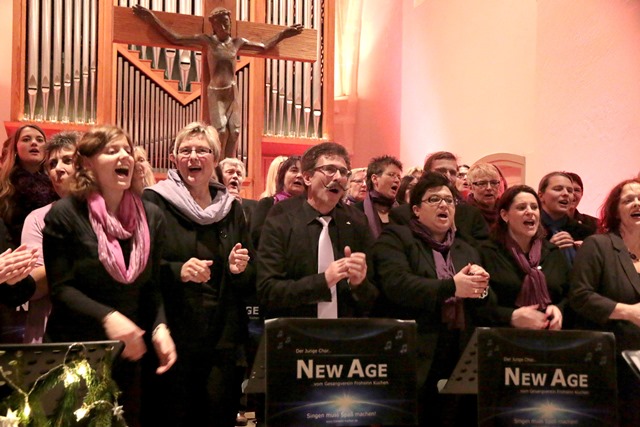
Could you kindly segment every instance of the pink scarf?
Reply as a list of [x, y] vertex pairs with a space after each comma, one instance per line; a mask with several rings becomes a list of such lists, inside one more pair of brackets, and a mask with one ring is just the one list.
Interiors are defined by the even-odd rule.
[[[98, 253], [100, 261], [113, 279], [121, 283], [129, 284], [135, 281], [145, 268], [148, 260], [150, 249], [150, 238], [148, 225], [143, 205], [141, 199], [130, 191], [125, 191], [116, 216], [109, 214], [106, 208], [105, 200], [100, 193], [93, 193], [88, 198], [89, 219], [98, 241]], [[125, 240], [133, 237], [132, 248], [130, 256], [128, 269], [126, 269], [122, 249], [118, 240]]]

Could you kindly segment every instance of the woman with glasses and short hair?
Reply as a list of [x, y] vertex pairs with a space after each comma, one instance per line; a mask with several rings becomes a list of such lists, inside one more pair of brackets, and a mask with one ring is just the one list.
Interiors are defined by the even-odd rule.
[[348, 187], [345, 194], [344, 203], [351, 205], [361, 202], [364, 200], [367, 194], [367, 189], [366, 176], [367, 168], [355, 168], [350, 171], [352, 172], [347, 185]]
[[540, 220], [541, 204], [535, 190], [525, 185], [517, 185], [509, 188], [502, 196], [497, 206], [498, 218], [492, 230], [491, 240], [483, 243], [480, 249], [484, 266], [491, 276], [489, 283], [492, 291], [492, 304], [481, 309], [481, 322], [487, 326], [532, 329], [561, 329], [563, 325], [563, 314], [567, 301], [569, 277], [569, 265], [560, 250], [544, 238], [545, 232]]
[[480, 265], [480, 256], [473, 247], [456, 237], [454, 218], [456, 207], [452, 183], [441, 173], [425, 173], [413, 189], [410, 201], [413, 217], [407, 226], [391, 225], [385, 228], [372, 249], [375, 281], [379, 286], [384, 299], [383, 303], [388, 310], [386, 314], [396, 317], [415, 319], [418, 327], [418, 351], [419, 425], [447, 425], [456, 415], [450, 398], [439, 394], [436, 385], [439, 380], [449, 377], [473, 329], [472, 312], [476, 305], [483, 305], [488, 291], [489, 276]]
[[470, 186], [470, 191], [467, 198], [467, 203], [478, 208], [482, 214], [489, 227], [496, 223], [498, 216], [496, 206], [503, 192], [503, 187], [500, 172], [495, 165], [488, 163], [475, 163], [468, 171], [467, 176], [467, 180]]
[[165, 242], [163, 256], [165, 285], [163, 291], [168, 325], [172, 332], [179, 358], [174, 368], [163, 378], [155, 378], [159, 383], [155, 404], [164, 409], [158, 412], [159, 419], [149, 420], [148, 425], [171, 425], [234, 426], [242, 378], [237, 378], [236, 364], [238, 352], [247, 334], [247, 321], [244, 296], [249, 293], [254, 282], [253, 269], [250, 263], [248, 232], [241, 205], [226, 189], [223, 185], [211, 178], [220, 157], [220, 145], [215, 128], [195, 121], [178, 132], [170, 158], [175, 168], [168, 171], [167, 179], [144, 190], [143, 197], [160, 207], [166, 217], [166, 233], [172, 237]]

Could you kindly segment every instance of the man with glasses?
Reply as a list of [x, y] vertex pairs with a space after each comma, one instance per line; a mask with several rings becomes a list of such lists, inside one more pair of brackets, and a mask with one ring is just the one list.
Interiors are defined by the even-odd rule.
[[467, 179], [467, 175], [470, 168], [468, 165], [464, 164], [458, 166], [458, 171], [456, 183], [456, 188], [463, 198], [466, 198], [470, 191], [470, 187], [469, 183]]
[[377, 290], [367, 278], [367, 252], [373, 241], [364, 214], [356, 209], [341, 202], [345, 192], [350, 172], [350, 163], [348, 153], [342, 145], [326, 141], [310, 148], [302, 156], [301, 165], [307, 190], [306, 198], [300, 203], [290, 204], [290, 209], [280, 214], [268, 216], [264, 226], [259, 246], [257, 288], [259, 298], [268, 318], [277, 317], [358, 317], [366, 315], [377, 295]]
[[366, 178], [368, 193], [363, 201], [354, 205], [357, 208], [364, 211], [369, 223], [370, 228], [374, 238], [378, 237], [382, 231], [383, 227], [389, 223], [389, 213], [392, 207], [398, 206], [396, 199], [396, 195], [401, 183], [402, 175], [402, 165], [400, 161], [392, 156], [385, 155], [371, 159], [367, 169]]
[[[455, 213], [455, 226], [457, 235], [468, 243], [474, 246], [478, 245], [480, 241], [488, 239], [488, 227], [479, 209], [469, 205], [462, 201], [459, 194], [455, 194], [456, 201], [457, 205]], [[456, 188], [458, 171], [457, 157], [450, 152], [440, 151], [432, 154], [427, 157], [423, 169], [424, 173], [431, 172], [437, 172], [446, 176], [449, 180], [454, 188]], [[408, 224], [412, 216], [410, 205], [401, 205], [392, 209], [390, 213], [390, 219], [392, 223], [401, 224]]]

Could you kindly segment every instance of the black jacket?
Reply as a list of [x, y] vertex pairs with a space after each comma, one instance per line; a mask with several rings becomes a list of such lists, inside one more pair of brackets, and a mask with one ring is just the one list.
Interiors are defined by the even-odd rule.
[[[482, 260], [482, 265], [490, 275], [490, 290], [492, 304], [488, 305], [480, 310], [479, 321], [483, 326], [509, 327], [513, 311], [517, 308], [515, 302], [520, 291], [525, 275], [513, 257], [502, 244], [492, 240], [484, 242], [480, 248]], [[569, 288], [569, 275], [570, 269], [565, 256], [556, 246], [544, 240], [541, 251], [541, 259], [539, 265], [545, 277], [549, 294], [553, 305], [557, 306], [563, 313], [567, 303], [567, 296]], [[563, 330], [568, 326], [563, 318]]]
[[[323, 274], [317, 273], [317, 261], [318, 239], [322, 226], [316, 219], [320, 215], [305, 201], [299, 204], [297, 200], [287, 204], [292, 208], [278, 215], [269, 216], [263, 228], [258, 254], [258, 275], [257, 284], [259, 300], [267, 313], [267, 317], [317, 317], [317, 303], [331, 301], [331, 294]], [[372, 244], [372, 240], [366, 219], [363, 213], [349, 206], [339, 203], [333, 211], [329, 230], [334, 250], [335, 259], [343, 258], [345, 246], [349, 246], [353, 252], [363, 252], [367, 254]], [[352, 287], [345, 281], [338, 282], [338, 317], [360, 317], [367, 314], [377, 295], [377, 290], [367, 278], [361, 285]]]
[[156, 325], [165, 321], [160, 290], [160, 273], [161, 251], [164, 241], [164, 219], [157, 207], [149, 203], [144, 203], [150, 235], [150, 253], [145, 269], [132, 284], [122, 284], [112, 278], [99, 260], [97, 238], [89, 220], [87, 202], [68, 197], [55, 203], [45, 218], [45, 227], [43, 231], [43, 247], [44, 259], [52, 300], [52, 312], [47, 325], [47, 334], [54, 341], [79, 341], [107, 339], [102, 323], [103, 318], [115, 309], [131, 320], [150, 335]]
[[616, 348], [617, 352], [630, 349], [637, 350], [640, 346], [640, 327], [628, 321], [609, 319], [617, 303], [622, 303], [632, 305], [640, 302], [640, 274], [636, 271], [627, 248], [620, 236], [613, 233], [594, 235], [585, 240], [575, 259], [570, 279], [569, 302], [578, 315], [579, 326], [585, 329], [591, 329], [612, 332], [616, 338]]
[[[143, 198], [157, 205], [165, 216], [167, 240], [163, 248], [163, 293], [165, 301], [167, 320], [178, 350], [200, 351], [203, 341], [216, 348], [230, 348], [243, 341], [247, 333], [247, 318], [244, 302], [247, 293], [254, 292], [255, 269], [251, 261], [243, 273], [235, 275], [229, 271], [228, 258], [233, 246], [239, 242], [244, 247], [249, 248], [253, 259], [252, 249], [248, 237], [248, 231], [240, 202], [234, 201], [231, 211], [219, 222], [209, 225], [198, 225], [185, 216], [175, 207], [154, 191], [148, 189], [143, 192]], [[180, 275], [182, 265], [192, 257], [204, 260], [214, 260], [211, 269], [211, 280], [207, 283], [181, 282]]]

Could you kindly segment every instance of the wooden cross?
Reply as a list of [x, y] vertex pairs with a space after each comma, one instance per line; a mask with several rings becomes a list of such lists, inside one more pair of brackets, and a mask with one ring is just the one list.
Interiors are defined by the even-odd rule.
[[[203, 0], [203, 16], [196, 16], [156, 11], [153, 12], [170, 28], [177, 33], [188, 35], [199, 33], [212, 33], [206, 18], [215, 7], [224, 7], [231, 12], [232, 24], [231, 31], [233, 37], [243, 37], [254, 42], [265, 41], [286, 27], [281, 26], [243, 21], [233, 21], [236, 14], [236, 0]], [[113, 17], [113, 42], [118, 43], [164, 47], [183, 49], [191, 49], [188, 47], [172, 45], [148, 23], [137, 17], [131, 8], [114, 6]], [[304, 29], [302, 33], [294, 37], [284, 40], [267, 52], [258, 53], [241, 49], [238, 54], [245, 56], [261, 57], [274, 59], [313, 62], [317, 61], [317, 31], [312, 29]], [[203, 61], [202, 80], [207, 82], [209, 77], [206, 61]], [[206, 106], [206, 90], [201, 90], [202, 104]]]

